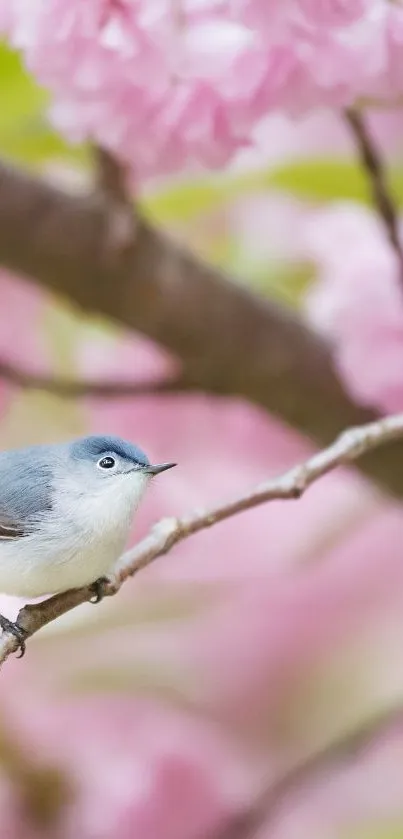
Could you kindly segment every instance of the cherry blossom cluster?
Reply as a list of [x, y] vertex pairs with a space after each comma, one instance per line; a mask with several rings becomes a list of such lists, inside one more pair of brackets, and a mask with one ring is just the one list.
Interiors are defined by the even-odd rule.
[[0, 29], [14, 46], [22, 51], [27, 67], [53, 95], [52, 120], [73, 141], [91, 140], [103, 145], [129, 164], [141, 178], [191, 167], [217, 168], [227, 163], [237, 150], [249, 144], [256, 124], [272, 111], [279, 109], [296, 116], [318, 107], [342, 107], [359, 99], [396, 101], [402, 92], [403, 7], [399, 0], [249, 0], [71, 0], [0, 0]]

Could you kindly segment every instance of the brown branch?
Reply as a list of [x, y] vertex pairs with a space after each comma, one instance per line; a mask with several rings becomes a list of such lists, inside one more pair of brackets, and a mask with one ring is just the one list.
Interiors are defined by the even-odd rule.
[[132, 209], [131, 201], [128, 197], [127, 180], [127, 173], [125, 167], [107, 150], [99, 146], [93, 148], [96, 170], [97, 188], [103, 192], [109, 199], [119, 204], [128, 206]]
[[0, 378], [22, 389], [43, 391], [62, 398], [78, 398], [82, 397], [101, 398], [130, 398], [146, 395], [158, 395], [186, 390], [188, 386], [184, 378], [180, 377], [169, 380], [134, 382], [126, 381], [122, 382], [87, 380], [80, 380], [60, 379], [32, 373], [18, 368], [4, 360], [0, 360]]
[[[347, 430], [330, 446], [312, 457], [304, 463], [293, 468], [280, 477], [263, 483], [254, 490], [210, 511], [179, 519], [166, 519], [157, 524], [150, 534], [135, 547], [123, 555], [115, 567], [113, 580], [104, 586], [103, 596], [115, 595], [125, 581], [171, 550], [173, 546], [194, 534], [242, 512], [272, 500], [299, 498], [312, 483], [338, 466], [351, 463], [366, 453], [403, 436], [403, 413], [363, 426]], [[89, 586], [56, 595], [38, 604], [24, 606], [20, 611], [17, 621], [29, 637], [50, 622], [93, 597], [93, 590]], [[16, 637], [4, 631], [0, 640], [0, 664], [19, 646]]]
[[361, 113], [353, 109], [346, 109], [345, 115], [354, 137], [357, 147], [360, 160], [364, 170], [367, 174], [371, 187], [374, 204], [395, 254], [398, 263], [401, 283], [403, 287], [403, 252], [399, 234], [398, 215], [394, 200], [388, 184], [386, 172], [383, 163], [381, 153], [377, 148], [375, 142]]
[[133, 203], [127, 187], [128, 175], [126, 168], [107, 150], [99, 146], [94, 146], [95, 173], [96, 179], [96, 191], [95, 195], [102, 198], [108, 208], [108, 225], [106, 231], [106, 240], [104, 244], [104, 251], [107, 259], [109, 254], [113, 257], [118, 253], [123, 263], [128, 256], [129, 260], [131, 248], [136, 234], [136, 224]]
[[[111, 213], [105, 194], [71, 195], [24, 172], [0, 163], [0, 262], [68, 299], [88, 312], [101, 314], [143, 333], [165, 346], [179, 358], [188, 385], [216, 394], [240, 396], [260, 405], [321, 444], [326, 445], [345, 428], [375, 419], [375, 414], [357, 407], [346, 393], [335, 371], [330, 351], [321, 338], [309, 330], [295, 314], [254, 294], [193, 257], [138, 217], [130, 248], [114, 247], [110, 233]], [[362, 469], [396, 494], [403, 494], [403, 445], [400, 441], [380, 454], [368, 454], [361, 463]]]

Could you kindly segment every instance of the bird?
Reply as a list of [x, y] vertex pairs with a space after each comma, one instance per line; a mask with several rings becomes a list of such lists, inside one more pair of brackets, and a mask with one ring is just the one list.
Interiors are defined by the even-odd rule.
[[[138, 446], [117, 436], [94, 435], [62, 443], [37, 445], [0, 452], [0, 593], [21, 597], [34, 598], [91, 585], [97, 603], [101, 597], [102, 585], [125, 547], [133, 517], [142, 499], [151, 478], [177, 465], [170, 462], [152, 465], [147, 456]], [[0, 615], [0, 627], [17, 638], [22, 656], [25, 650], [26, 633], [19, 625]]]

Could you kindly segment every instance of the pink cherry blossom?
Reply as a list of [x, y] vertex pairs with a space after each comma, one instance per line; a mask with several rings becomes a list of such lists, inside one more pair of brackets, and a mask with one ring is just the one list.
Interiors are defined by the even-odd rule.
[[[40, 290], [9, 273], [5, 271], [0, 271], [0, 292], [2, 303], [0, 310], [0, 359], [7, 363], [33, 372], [46, 369], [49, 365], [49, 359], [45, 341], [41, 331], [41, 318], [44, 314], [46, 302], [46, 295]], [[0, 381], [0, 410], [5, 411], [15, 390], [7, 381]]]
[[[118, 833], [127, 836], [139, 833], [143, 838], [186, 836], [196, 829], [211, 828], [233, 815], [253, 792], [254, 768], [230, 737], [214, 725], [180, 709], [170, 708], [156, 701], [128, 696], [80, 696], [52, 699], [51, 694], [32, 695], [32, 704], [22, 697], [13, 704], [11, 693], [2, 700], [2, 719], [6, 728], [1, 741], [10, 741], [10, 754], [21, 754], [23, 766], [31, 768], [33, 785], [36, 772], [49, 768], [58, 774], [66, 793], [51, 823], [55, 835], [70, 839], [78, 835], [86, 839], [106, 839]], [[3, 806], [1, 823], [10, 825], [10, 839], [25, 836], [37, 839], [42, 835], [39, 824], [37, 834], [31, 812], [24, 812], [24, 782], [28, 788], [31, 778], [11, 769], [8, 785], [6, 764], [5, 778], [0, 776], [0, 800]], [[33, 833], [17, 832], [21, 822], [28, 826], [32, 819]]]
[[297, 5], [300, 9], [302, 14], [311, 24], [316, 26], [343, 27], [357, 21], [364, 15], [369, 13], [372, 7], [374, 8], [376, 4], [371, 0], [297, 0]]
[[11, 363], [22, 365], [30, 365], [30, 369], [39, 370], [47, 363], [46, 340], [40, 329], [41, 321], [46, 305], [46, 294], [37, 287], [3, 270], [0, 274], [0, 292], [2, 303], [0, 310], [0, 354], [2, 358]]
[[220, 168], [250, 142], [254, 128], [274, 108], [297, 116], [321, 106], [332, 107], [350, 104], [358, 98], [394, 98], [401, 92], [400, 53], [403, 7], [380, 0], [285, 0], [282, 4], [257, 0], [212, 1], [129, 0], [72, 0], [67, 4], [62, 0], [15, 0], [11, 20], [6, 0], [0, 0], [0, 20], [12, 43], [23, 52], [28, 67], [53, 94], [52, 117], [56, 125], [74, 141], [93, 139], [127, 162], [140, 178], [190, 167]]
[[365, 404], [390, 412], [403, 410], [403, 321], [402, 317], [403, 293], [397, 260], [378, 219], [367, 210], [354, 205], [341, 205], [315, 213], [307, 223], [305, 232], [306, 252], [317, 264], [318, 278], [307, 299], [307, 310], [312, 321], [332, 342], [337, 363], [344, 380], [354, 397]]

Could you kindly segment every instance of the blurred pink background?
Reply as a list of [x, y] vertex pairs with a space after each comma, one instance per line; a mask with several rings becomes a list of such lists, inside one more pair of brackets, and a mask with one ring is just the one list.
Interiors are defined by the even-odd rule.
[[[341, 469], [317, 482], [300, 501], [272, 501], [187, 540], [124, 585], [121, 593], [96, 607], [87, 604], [54, 622], [29, 641], [25, 660], [8, 659], [1, 672], [0, 717], [0, 823], [6, 839], [41, 837], [96, 839], [232, 839], [231, 821], [257, 811], [257, 825], [241, 834], [271, 839], [397, 839], [403, 835], [403, 520], [401, 507], [354, 470]], [[382, 224], [370, 203], [341, 109], [362, 96], [383, 106], [369, 111], [368, 124], [401, 202], [401, 5], [380, 2], [285, 1], [281, 13], [270, 3], [237, 1], [233, 6], [244, 24], [286, 39], [286, 69], [276, 63], [278, 87], [263, 88], [260, 45], [253, 64], [248, 44], [222, 55], [211, 35], [211, 86], [191, 88], [183, 110], [169, 97], [157, 73], [150, 89], [170, 105], [158, 114], [173, 130], [147, 152], [149, 123], [132, 109], [141, 93], [123, 73], [120, 53], [103, 64], [105, 44], [94, 41], [91, 27], [101, 5], [91, 0], [86, 45], [80, 6], [75, 1], [70, 24], [59, 0], [46, 13], [37, 1], [30, 9], [19, 0], [12, 10], [0, 2], [0, 12], [11, 43], [22, 49], [29, 71], [54, 94], [54, 120], [73, 139], [96, 136], [132, 165], [142, 207], [160, 227], [258, 293], [291, 306], [330, 342], [345, 389], [357, 402], [385, 413], [403, 411], [403, 323], [399, 268]], [[65, 400], [41, 391], [23, 390], [0, 380], [0, 444], [2, 448], [96, 433], [115, 433], [141, 445], [154, 461], [177, 460], [178, 468], [155, 481], [137, 517], [130, 542], [135, 543], [159, 519], [213, 506], [302, 461], [314, 451], [313, 444], [261, 409], [240, 400], [182, 393], [128, 398]], [[178, 362], [144, 336], [77, 312], [28, 281], [4, 271], [0, 274], [0, 358], [26, 371], [79, 379], [151, 381], [165, 376]], [[71, 186], [88, 180], [87, 164], [61, 148], [46, 148], [35, 171]], [[164, 29], [158, 42], [145, 44], [135, 63], [142, 71], [139, 88], [161, 67], [169, 74]], [[196, 18], [185, 56], [191, 81], [207, 63], [196, 4]], [[225, 1], [199, 4], [211, 12], [213, 25], [229, 12]], [[21, 602], [1, 595], [0, 612], [14, 618]], [[202, 169], [201, 181], [194, 174], [200, 166], [220, 169], [215, 179]], [[72, 74], [72, 45], [84, 64]], [[140, 169], [131, 161], [134, 128]], [[198, 209], [201, 185], [213, 192]], [[8, 136], [0, 117], [0, 155]], [[118, 113], [117, 94], [132, 107]], [[372, 25], [358, 31], [360, 14]], [[277, 43], [264, 66], [268, 74]], [[287, 17], [298, 6], [297, 23]], [[17, 134], [24, 132], [13, 111]], [[244, 93], [232, 96], [232, 84]]]

